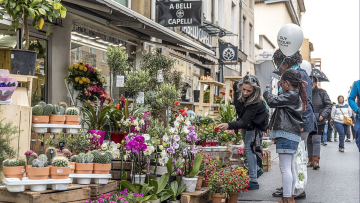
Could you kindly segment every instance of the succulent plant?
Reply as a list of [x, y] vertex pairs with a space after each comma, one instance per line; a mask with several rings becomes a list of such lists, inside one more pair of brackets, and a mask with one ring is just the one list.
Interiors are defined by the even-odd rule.
[[40, 105], [40, 102], [39, 104], [34, 106], [33, 108], [32, 106], [32, 114], [38, 116], [47, 116], [51, 115], [52, 111], [52, 105], [50, 104], [46, 104], [43, 102], [42, 101]]
[[73, 155], [72, 157], [71, 155], [70, 162], [76, 162], [78, 155]]
[[[57, 156], [56, 148], [52, 147], [48, 147], [46, 150], [45, 154], [46, 154], [49, 166], [50, 164], [51, 166], [52, 160], [53, 158]], [[53, 150], [53, 154], [51, 156], [51, 150]]]
[[67, 103], [65, 102], [61, 102], [60, 101], [59, 106], [62, 106], [65, 110], [67, 107]]
[[94, 158], [93, 154], [89, 153], [85, 154], [86, 153], [80, 153], [76, 159], [76, 162], [79, 163], [93, 163]]
[[59, 156], [55, 157], [52, 161], [52, 166], [57, 167], [68, 167], [69, 162], [67, 158], [63, 156]]
[[79, 115], [80, 114], [78, 108], [74, 107], [70, 107], [66, 109], [66, 115]]
[[38, 157], [39, 156], [35, 153], [31, 153], [33, 154], [30, 154], [30, 156], [28, 160], [27, 165], [32, 165], [32, 161]]
[[43, 107], [40, 105], [34, 105], [36, 106], [32, 107], [32, 114], [36, 116], [42, 116], [43, 114]]
[[34, 167], [45, 167], [47, 165], [48, 159], [46, 155], [42, 154], [38, 156], [38, 158], [33, 160], [32, 165]]
[[52, 108], [53, 108], [51, 104], [47, 104], [43, 109], [43, 115], [46, 116], [50, 116], [52, 113]]
[[65, 111], [64, 107], [63, 106], [53, 105], [53, 112], [52, 113], [56, 115], [64, 115]]
[[112, 153], [109, 151], [105, 151], [107, 152], [102, 153], [97, 150], [94, 150], [90, 153], [93, 154], [94, 158], [93, 162], [96, 163], [106, 164], [110, 164], [112, 159]]
[[25, 161], [21, 159], [16, 159], [16, 158], [14, 159], [7, 159], [3, 162], [3, 166], [9, 167], [24, 166], [25, 166], [26, 162]]
[[72, 153], [67, 149], [63, 149], [62, 152], [63, 156], [64, 156], [70, 160]]
[[43, 109], [46, 105], [46, 103], [44, 102], [40, 102], [39, 101], [38, 105], [42, 106]]

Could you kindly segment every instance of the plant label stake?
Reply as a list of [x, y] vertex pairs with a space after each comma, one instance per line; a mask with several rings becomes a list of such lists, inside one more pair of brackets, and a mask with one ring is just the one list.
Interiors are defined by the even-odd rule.
[[142, 103], [143, 105], [144, 101], [144, 92], [139, 92], [137, 97], [136, 100], [137, 103]]
[[163, 82], [163, 75], [162, 70], [158, 70], [157, 73], [157, 79], [159, 83]]
[[62, 150], [65, 145], [65, 143], [63, 142], [59, 142], [59, 145], [61, 152]]
[[53, 158], [54, 150], [52, 149], [50, 149], [51, 160]]

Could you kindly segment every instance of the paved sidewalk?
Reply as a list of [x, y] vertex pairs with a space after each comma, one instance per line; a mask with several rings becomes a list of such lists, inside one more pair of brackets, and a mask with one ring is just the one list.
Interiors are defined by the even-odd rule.
[[[331, 142], [326, 146], [321, 146], [321, 150], [320, 169], [314, 171], [312, 168], [308, 168], [308, 182], [306, 191], [307, 195], [306, 199], [295, 201], [299, 203], [359, 203], [359, 153], [355, 143], [353, 142], [345, 142], [345, 153], [340, 153], [338, 150], [338, 142]], [[279, 164], [278, 154], [275, 153], [275, 145], [270, 145], [269, 149], [272, 155], [272, 167], [270, 171], [263, 174], [259, 179], [260, 189], [239, 194], [238, 203], [259, 202], [263, 203], [278, 202], [282, 199], [271, 196], [275, 189], [282, 186], [281, 180], [282, 181]]]

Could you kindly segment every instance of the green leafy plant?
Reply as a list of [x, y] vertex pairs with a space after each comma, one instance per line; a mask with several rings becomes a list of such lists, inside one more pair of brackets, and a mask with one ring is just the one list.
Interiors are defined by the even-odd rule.
[[91, 140], [93, 137], [93, 135], [92, 134], [88, 134], [76, 133], [78, 134], [69, 135], [66, 140], [66, 144], [72, 153], [76, 154], [80, 153], [84, 153], [85, 151], [90, 149], [91, 145]]
[[153, 186], [153, 190], [149, 192], [151, 193], [149, 194], [154, 194], [158, 197], [160, 198], [161, 196], [161, 194], [164, 190], [169, 180], [169, 174], [165, 174], [160, 177], [159, 181], [153, 180], [151, 180], [152, 186]]
[[210, 100], [210, 92], [205, 92], [204, 95], [203, 101], [205, 102], [209, 102]]
[[[157, 195], [152, 193], [151, 191], [155, 188], [147, 184], [141, 183], [141, 186], [140, 195], [142, 192], [143, 196], [140, 200], [139, 200], [136, 202], [141, 203], [153, 200], [157, 200]], [[128, 181], [126, 180], [122, 180], [121, 183], [121, 185], [129, 191], [133, 193], [138, 193], [139, 191], [139, 186], [136, 186], [132, 184]]]
[[190, 178], [194, 178], [198, 173], [202, 163], [203, 157], [203, 153], [198, 153], [196, 157], [195, 158], [194, 163], [192, 169], [192, 171], [190, 172], [188, 177]]
[[[17, 134], [19, 133], [19, 127], [15, 126], [10, 122], [5, 123], [6, 119], [5, 117], [1, 118], [0, 119], [0, 172], [2, 171], [2, 167], [4, 159], [10, 159], [14, 158], [17, 154], [17, 149], [13, 148], [11, 144], [12, 141], [18, 138]], [[0, 111], [0, 115], [4, 115], [2, 111]]]
[[106, 105], [106, 107], [104, 108], [100, 105], [96, 112], [94, 108], [94, 107], [87, 102], [86, 103], [87, 107], [83, 107], [81, 108], [83, 113], [83, 118], [81, 122], [82, 124], [86, 124], [88, 126], [89, 130], [104, 130], [104, 126], [109, 123], [109, 116], [108, 112], [115, 106], [111, 105]]
[[57, 167], [68, 167], [69, 162], [67, 158], [62, 156], [58, 156], [54, 158], [53, 158], [52, 162], [52, 166]]
[[[172, 163], [172, 159], [171, 156], [166, 164], [167, 169], [168, 173], [166, 174], [173, 175], [175, 171], [174, 167]], [[175, 161], [175, 164], [176, 168], [181, 168], [184, 164], [184, 162], [179, 161]]]
[[10, 167], [25, 166], [26, 162], [24, 160], [20, 159], [8, 159], [4, 161], [3, 166]]
[[262, 143], [263, 148], [268, 148], [268, 143], [264, 141]]
[[[46, 19], [52, 22], [59, 18], [65, 18], [67, 9], [60, 3], [60, 0], [15, 0], [17, 1], [11, 0], [0, 0], [0, 7], [5, 8], [6, 13], [10, 15], [12, 20], [11, 26], [16, 30], [19, 28], [21, 21], [23, 23], [23, 27], [26, 41], [25, 45], [25, 49], [28, 50], [29, 48], [29, 36], [28, 19], [29, 17], [33, 19], [33, 23], [32, 24], [36, 29], [41, 30], [43, 27]], [[3, 19], [4, 10], [0, 10], [0, 19]], [[46, 35], [49, 35], [50, 31], [50, 25], [48, 24]]]
[[45, 167], [47, 165], [48, 161], [48, 159], [46, 155], [42, 154], [38, 156], [38, 158], [33, 160], [32, 165], [34, 167]]
[[149, 89], [149, 84], [150, 78], [149, 71], [145, 70], [139, 70], [135, 71], [127, 71], [125, 72], [126, 78], [124, 86], [125, 86], [126, 91], [128, 91], [135, 99], [139, 92], [144, 92]]
[[163, 193], [161, 193], [161, 201], [164, 201], [170, 198], [170, 200], [176, 200], [177, 197], [185, 190], [186, 186], [185, 184], [180, 186], [179, 186], [177, 181], [172, 181], [170, 185], [170, 189], [165, 189]]
[[232, 122], [236, 120], [236, 110], [234, 105], [231, 105], [230, 101], [227, 101], [229, 102], [225, 105], [220, 104], [219, 110], [220, 118], [217, 120], [221, 123], [227, 123]]

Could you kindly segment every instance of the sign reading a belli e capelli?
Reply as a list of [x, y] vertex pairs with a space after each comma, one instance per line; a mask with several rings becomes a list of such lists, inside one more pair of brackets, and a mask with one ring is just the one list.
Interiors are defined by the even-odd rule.
[[200, 1], [188, 1], [184, 2], [157, 2], [158, 10], [158, 23], [166, 27], [189, 26], [197, 26], [202, 25], [202, 2]]

